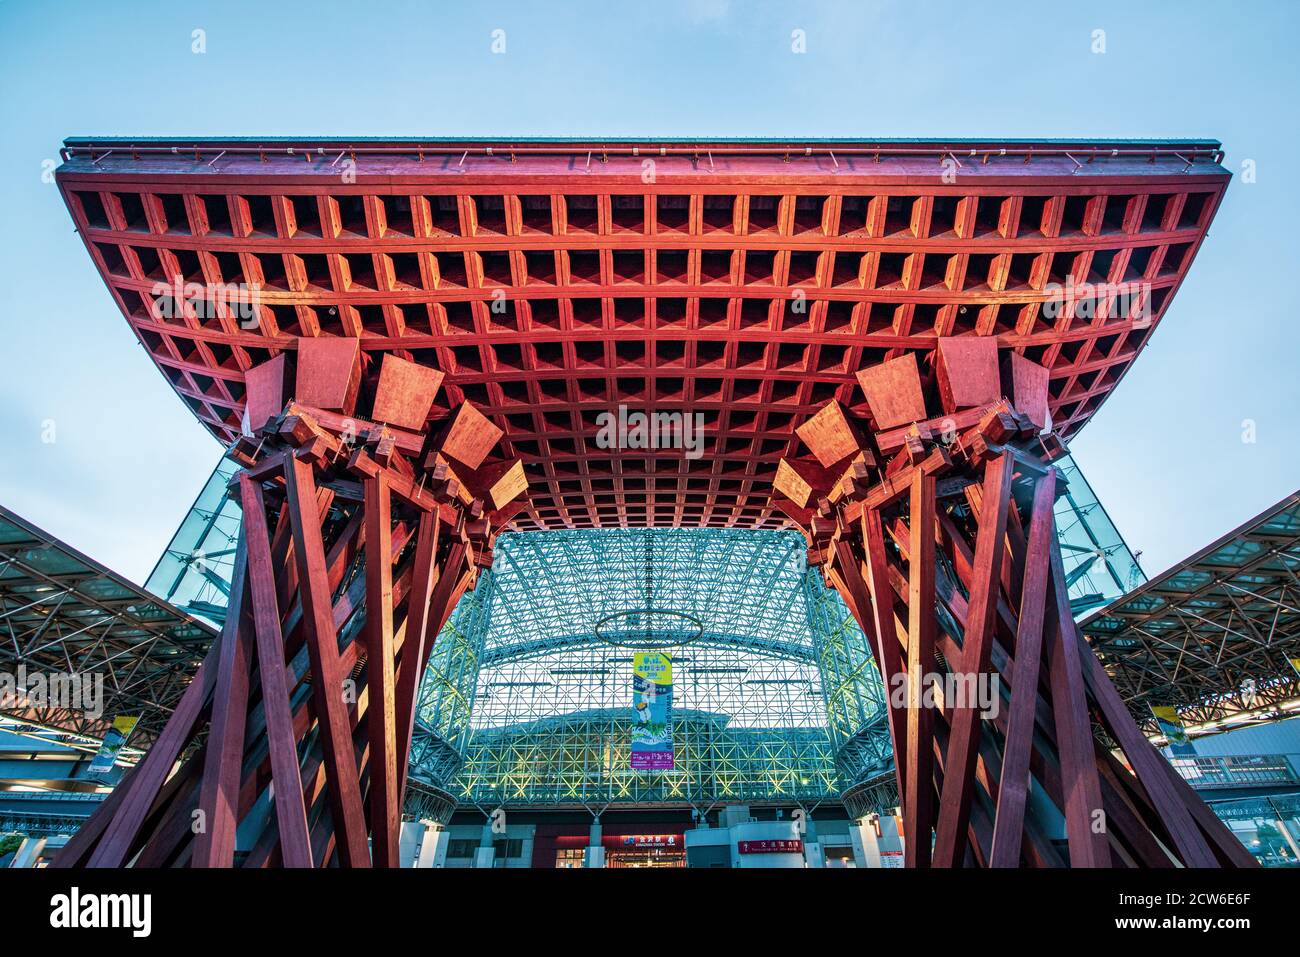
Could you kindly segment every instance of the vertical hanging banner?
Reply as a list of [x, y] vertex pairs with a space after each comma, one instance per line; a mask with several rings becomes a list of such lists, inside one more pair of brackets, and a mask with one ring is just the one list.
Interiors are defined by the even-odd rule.
[[668, 655], [660, 652], [635, 652], [633, 658], [633, 704], [634, 720], [631, 743], [630, 766], [632, 770], [673, 770], [675, 766], [672, 736], [672, 663]]
[[139, 717], [118, 715], [114, 720], [112, 726], [104, 736], [101, 747], [94, 757], [88, 770], [88, 774], [105, 775], [113, 769], [117, 756], [139, 719]]
[[1159, 728], [1166, 738], [1171, 752], [1177, 756], [1195, 756], [1196, 752], [1190, 741], [1175, 708], [1171, 706], [1151, 706], [1151, 710], [1157, 721]]

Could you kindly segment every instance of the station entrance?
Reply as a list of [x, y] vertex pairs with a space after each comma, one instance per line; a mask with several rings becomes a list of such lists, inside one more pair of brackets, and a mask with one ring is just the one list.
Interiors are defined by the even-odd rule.
[[657, 834], [653, 835], [626, 835], [622, 837], [609, 839], [606, 843], [606, 868], [683, 868], [687, 865], [684, 844], [681, 834]]

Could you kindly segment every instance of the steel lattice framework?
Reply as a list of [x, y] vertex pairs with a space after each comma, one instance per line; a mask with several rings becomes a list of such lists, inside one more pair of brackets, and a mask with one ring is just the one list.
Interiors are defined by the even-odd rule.
[[102, 680], [102, 714], [46, 700], [34, 705], [20, 701], [1, 702], [5, 714], [36, 726], [58, 729], [78, 736], [91, 748], [118, 714], [140, 717], [130, 743], [146, 748], [166, 722], [212, 640], [211, 629], [151, 595], [4, 508], [0, 511], [0, 671], [16, 674], [21, 666], [29, 678], [38, 674], [49, 680], [62, 675], [84, 683]]
[[[645, 530], [520, 533], [498, 539], [493, 566], [441, 635], [421, 701], [422, 736], [413, 759], [413, 777], [446, 786], [464, 803], [604, 806], [611, 804], [710, 804], [723, 801], [818, 801], [836, 797], [842, 787], [836, 759], [845, 748], [850, 770], [863, 763], [888, 765], [888, 736], [883, 724], [883, 697], [867, 643], [840, 598], [807, 568], [803, 538], [793, 533], [733, 530]], [[650, 774], [630, 771], [632, 653], [638, 646], [665, 649], [674, 657], [676, 771]], [[650, 624], [609, 632], [600, 622], [623, 621], [648, 609], [673, 609]], [[684, 637], [667, 623], [694, 622]], [[448, 773], [458, 754], [464, 762], [453, 779]]]
[[1175, 705], [1186, 724], [1198, 724], [1256, 711], [1262, 718], [1300, 697], [1300, 679], [1290, 661], [1300, 656], [1300, 496], [1297, 492], [1082, 623], [1082, 628], [1137, 721], [1155, 732], [1150, 705]]
[[[511, 536], [496, 560], [504, 578], [499, 588], [495, 571], [486, 569], [478, 587], [463, 598], [430, 657], [411, 760], [424, 787], [449, 788], [468, 757], [471, 765], [459, 783], [461, 799], [483, 802], [492, 798], [487, 782], [516, 804], [522, 787], [529, 800], [574, 801], [574, 789], [553, 782], [581, 779], [583, 797], [659, 800], [664, 795], [625, 772], [617, 781], [603, 772], [626, 767], [627, 730], [622, 698], [568, 702], [575, 709], [593, 706], [583, 721], [552, 713], [556, 700], [529, 707], [527, 678], [514, 686], [501, 672], [548, 666], [572, 676], [588, 674], [609, 684], [611, 668], [586, 661], [599, 656], [605, 644], [568, 631], [569, 622], [600, 620], [603, 608], [627, 605], [644, 586], [645, 542], [616, 531], [613, 539], [588, 541], [582, 533], [547, 539], [531, 535]], [[842, 602], [814, 570], [805, 571], [796, 595], [791, 563], [803, 540], [729, 533], [717, 536], [652, 538], [655, 558], [670, 575], [658, 583], [659, 604], [733, 608], [728, 602], [747, 602], [747, 610], [713, 618], [718, 630], [694, 652], [718, 656], [757, 646], [788, 656], [764, 659], [767, 669], [812, 661], [819, 672], [809, 685], [819, 689], [825, 705], [808, 734], [786, 733], [811, 755], [811, 766], [781, 776], [782, 761], [773, 761], [765, 779], [779, 782], [775, 789], [751, 788], [746, 799], [825, 793], [827, 775], [834, 776], [833, 788], [859, 804], [862, 785], [889, 775], [890, 755], [887, 731], [878, 720], [880, 688], [867, 641]], [[182, 522], [147, 584], [165, 598], [219, 622], [223, 620], [240, 519], [239, 503], [225, 491], [234, 467], [223, 459]], [[1118, 595], [1118, 583], [1140, 574], [1125, 544], [1104, 514], [1081, 472], [1067, 456], [1061, 466], [1071, 480], [1070, 493], [1057, 502], [1058, 531], [1071, 580], [1071, 599], [1083, 606]], [[556, 749], [544, 763], [526, 725], [479, 736], [477, 748], [469, 748], [470, 715], [475, 706], [544, 725]], [[714, 719], [683, 724], [686, 755], [735, 750], [722, 709], [738, 705], [713, 696]], [[585, 750], [593, 738], [615, 742], [609, 768], [583, 777]], [[709, 783], [726, 796], [720, 775], [711, 782], [674, 782], [667, 790], [671, 798], [700, 800]], [[522, 754], [553, 769], [553, 777], [509, 771]], [[407, 813], [432, 817], [426, 791], [407, 794]], [[479, 671], [484, 665], [498, 668], [495, 688], [477, 694]], [[547, 584], [546, 612], [535, 618], [537, 583]], [[446, 791], [431, 804], [443, 816], [456, 802]], [[700, 579], [681, 576], [680, 569], [701, 560]], [[484, 651], [489, 628], [501, 628], [501, 636]], [[897, 803], [896, 793], [866, 804]], [[815, 782], [782, 791], [785, 781]], [[611, 685], [626, 689], [625, 673]], [[617, 561], [619, 575], [603, 574]], [[720, 674], [735, 669], [718, 663]]]

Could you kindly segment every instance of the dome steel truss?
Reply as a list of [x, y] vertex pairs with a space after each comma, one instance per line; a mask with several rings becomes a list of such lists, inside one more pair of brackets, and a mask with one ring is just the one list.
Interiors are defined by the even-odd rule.
[[[855, 814], [897, 805], [887, 730], [877, 717], [881, 690], [866, 640], [837, 594], [827, 589], [816, 571], [798, 571], [803, 545], [785, 535], [709, 531], [696, 537], [617, 530], [596, 541], [589, 532], [506, 535], [493, 569], [485, 569], [477, 588], [463, 598], [430, 657], [410, 762], [418, 775], [405, 799], [408, 816], [444, 819], [457, 802], [572, 803], [584, 800], [708, 803], [716, 793], [719, 800], [814, 800], [836, 792]], [[238, 501], [225, 493], [232, 466], [224, 459], [178, 530], [147, 587], [194, 614], [222, 623], [240, 517]], [[646, 643], [645, 622], [653, 626], [652, 644], [670, 646], [682, 668], [694, 656], [696, 713], [678, 709], [679, 763], [687, 769], [659, 779], [629, 771], [626, 716], [631, 652]], [[1057, 527], [1076, 614], [1113, 599], [1142, 574], [1076, 465], [1067, 457], [1059, 465], [1070, 478], [1070, 493], [1057, 501]], [[767, 669], [766, 681], [787, 680], [791, 669], [816, 670], [801, 704], [816, 703], [815, 720], [772, 731], [782, 720], [780, 701], [770, 716], [756, 713], [773, 701], [700, 693], [701, 674], [720, 682], [747, 655], [746, 668]], [[569, 687], [546, 699], [526, 673], [548, 667]], [[645, 616], [648, 544], [655, 613]], [[763, 729], [742, 728], [747, 708], [768, 723]], [[488, 669], [496, 687], [479, 694], [481, 669]], [[594, 678], [599, 688], [584, 698], [579, 686]], [[735, 761], [741, 750], [756, 756], [748, 767]], [[482, 728], [470, 723], [475, 708], [484, 716]], [[424, 796], [430, 787], [439, 797], [431, 804]]]
[[[737, 800], [815, 802], [834, 798], [866, 768], [889, 767], [889, 741], [883, 722], [883, 693], [865, 639], [841, 599], [807, 568], [803, 538], [793, 533], [727, 529], [617, 530], [507, 534], [498, 541], [494, 565], [440, 636], [424, 689], [411, 777], [448, 789], [462, 803], [489, 805], [687, 804], [698, 807]], [[676, 770], [650, 773], [630, 770], [632, 655], [641, 646], [669, 652], [674, 664]], [[616, 635], [598, 625], [618, 621]]]

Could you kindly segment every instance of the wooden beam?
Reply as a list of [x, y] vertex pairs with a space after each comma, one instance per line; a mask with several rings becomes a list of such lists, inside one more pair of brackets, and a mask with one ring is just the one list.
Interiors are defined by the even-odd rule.
[[[889, 581], [882, 520], [878, 510], [872, 509], [864, 513], [861, 524], [867, 569], [866, 579], [871, 597], [869, 608], [874, 620], [877, 639], [878, 663], [885, 693], [895, 756], [908, 754], [908, 715], [897, 693], [901, 682], [906, 681], [906, 667], [898, 639], [898, 631], [894, 611], [894, 596]], [[903, 765], [896, 757], [895, 763], [900, 797], [905, 793]]]
[[313, 867], [290, 699], [290, 684], [286, 673], [285, 652], [280, 626], [280, 616], [263, 495], [259, 486], [244, 476], [240, 477], [240, 492], [245, 534], [248, 544], [248, 578], [257, 644], [257, 656], [268, 752], [270, 757], [279, 843], [283, 866], [294, 868]]
[[1065, 801], [1064, 811], [1071, 866], [1094, 868], [1110, 866], [1110, 859], [1105, 831], [1104, 815], [1082, 668], [1082, 655], [1093, 656], [1079, 637], [1070, 607], [1060, 548], [1056, 546], [1048, 552], [1051, 561], [1048, 600], [1051, 618], [1047, 628], [1046, 655]]
[[[986, 463], [970, 593], [958, 676], [967, 687], [990, 672], [993, 624], [999, 599], [999, 580], [1004, 558], [1007, 517], [1010, 501], [1013, 461], [1010, 455], [1002, 454]], [[934, 853], [935, 866], [959, 867], [964, 860], [981, 720], [977, 701], [944, 701], [951, 728], [944, 766], [944, 781]]]
[[424, 647], [433, 640], [429, 630], [430, 603], [437, 571], [434, 560], [442, 527], [437, 512], [423, 512], [420, 517], [412, 567], [411, 586], [408, 593], [405, 632], [398, 663], [395, 718], [397, 738], [395, 752], [399, 762], [400, 791], [404, 793], [408, 772], [410, 747], [423, 670]]
[[1050, 558], [1047, 551], [1056, 546], [1053, 537], [1053, 509], [1056, 493], [1056, 471], [1052, 468], [1036, 483], [1034, 494], [1025, 563], [1024, 579], [1014, 652], [1015, 680], [1012, 685], [989, 866], [1005, 868], [1018, 866], [1024, 829], [1024, 812], [1028, 793], [1030, 756], [1032, 751]]
[[98, 844], [86, 863], [91, 867], [119, 867], [126, 863], [143, 822], [202, 712], [208, 707], [216, 681], [222, 639], [217, 637], [162, 733], [136, 768], [118, 788], [128, 787], [126, 797], [116, 809]]
[[237, 806], [246, 725], [252, 644], [251, 610], [247, 602], [247, 551], [245, 537], [241, 529], [232, 573], [230, 599], [226, 610], [208, 743], [199, 793], [200, 826], [194, 838], [192, 867], [232, 867], [238, 821]]
[[370, 770], [369, 786], [373, 862], [377, 867], [398, 867], [398, 834], [400, 822], [400, 797], [397, 772], [393, 624], [393, 595], [391, 545], [391, 503], [385, 473], [364, 480], [366, 614], [364, 629], [367, 651], [367, 675]]
[[924, 702], [924, 687], [933, 670], [936, 627], [935, 606], [935, 477], [917, 469], [912, 480], [909, 512], [910, 550], [908, 588], [908, 664], [906, 688], [907, 715], [905, 792], [904, 797], [905, 863], [907, 867], [924, 867], [930, 864], [934, 800], [934, 760], [933, 709]]
[[299, 583], [304, 613], [303, 622], [313, 675], [313, 689], [329, 785], [327, 789], [334, 826], [339, 837], [338, 850], [343, 866], [364, 867], [371, 865], [350, 724], [343, 696], [343, 675], [340, 670], [337, 633], [332, 618], [325, 557], [315, 499], [316, 488], [311, 465], [294, 457], [285, 470]]

